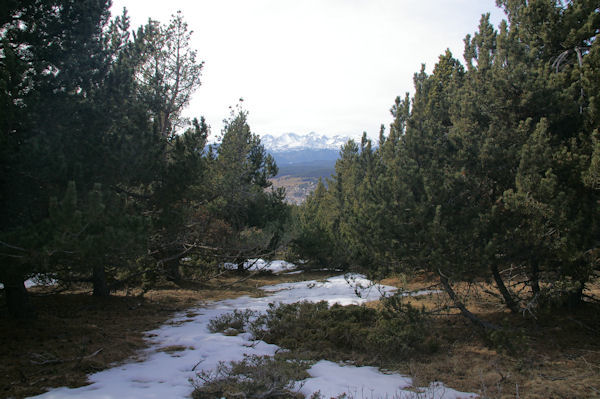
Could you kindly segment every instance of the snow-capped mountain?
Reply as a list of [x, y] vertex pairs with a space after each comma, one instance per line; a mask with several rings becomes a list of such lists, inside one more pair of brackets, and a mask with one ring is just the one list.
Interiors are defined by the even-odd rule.
[[293, 133], [287, 133], [277, 137], [270, 135], [265, 135], [261, 136], [261, 142], [269, 153], [274, 157], [279, 169], [279, 176], [289, 176], [298, 177], [311, 180], [315, 185], [318, 177], [329, 178], [334, 172], [334, 165], [339, 156], [339, 152], [341, 148], [351, 137], [338, 135], [330, 137], [312, 132], [305, 135]]
[[272, 152], [280, 152], [301, 150], [305, 149], [324, 150], [334, 150], [338, 151], [342, 145], [346, 143], [351, 137], [337, 135], [330, 137], [312, 132], [305, 135], [301, 135], [294, 133], [287, 133], [281, 136], [277, 137], [268, 134], [261, 136], [261, 142], [265, 147], [268, 150]]

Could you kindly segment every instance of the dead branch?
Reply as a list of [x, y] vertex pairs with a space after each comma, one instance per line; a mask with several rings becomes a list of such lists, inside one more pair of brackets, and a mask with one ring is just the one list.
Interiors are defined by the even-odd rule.
[[250, 274], [239, 279], [231, 283], [224, 285], [223, 288], [228, 288], [245, 281], [255, 276], [260, 273], [260, 269], [259, 271], [255, 271], [250, 273]]
[[0, 253], [0, 256], [3, 256], [11, 258], [20, 259], [26, 257], [23, 255], [15, 255], [3, 253]]
[[32, 353], [30, 354], [33, 359], [30, 359], [30, 363], [37, 365], [44, 365], [65, 363], [72, 362], [80, 362], [84, 360], [92, 358], [102, 352], [104, 348], [101, 348], [89, 355], [76, 358], [60, 359], [52, 356], [48, 354], [44, 354]]
[[483, 292], [489, 295], [494, 297], [494, 298], [502, 300], [502, 298], [499, 294], [487, 289], [483, 289]]
[[6, 246], [7, 247], [11, 249], [14, 249], [20, 251], [25, 252], [27, 251], [23, 248], [6, 243], [7, 242], [0, 241], [0, 245]]
[[[192, 369], [192, 371], [195, 371], [198, 365], [199, 366], [204, 360], [202, 359], [200, 360], [196, 363]], [[197, 376], [200, 378], [201, 378], [203, 377]], [[206, 382], [206, 380], [203, 381]]]

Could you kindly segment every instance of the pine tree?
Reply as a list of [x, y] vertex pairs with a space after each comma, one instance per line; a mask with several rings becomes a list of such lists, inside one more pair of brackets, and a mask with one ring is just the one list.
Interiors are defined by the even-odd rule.
[[139, 28], [135, 37], [135, 54], [139, 61], [135, 66], [135, 74], [140, 90], [140, 97], [151, 113], [152, 119], [157, 133], [162, 137], [169, 140], [174, 138], [176, 133], [189, 122], [181, 116], [181, 112], [189, 102], [192, 94], [200, 85], [200, 74], [204, 63], [196, 61], [197, 54], [195, 50], [190, 47], [191, 33], [180, 11], [173, 15], [168, 25], [162, 26], [156, 21], [151, 20], [144, 26]]
[[[505, 305], [514, 312], [541, 306], [550, 295], [545, 287], [553, 287], [568, 304], [580, 302], [584, 288], [598, 268], [598, 128], [597, 91], [599, 13], [595, 2], [586, 0], [568, 2], [507, 0], [498, 2], [509, 16], [496, 31], [489, 21], [489, 15], [483, 15], [477, 31], [465, 38], [465, 68], [447, 52], [442, 55], [429, 76], [424, 67], [414, 76], [415, 97], [397, 98], [391, 110], [394, 120], [387, 137], [381, 129], [380, 148], [373, 152], [367, 142], [344, 148], [336, 166], [336, 173], [326, 192], [304, 206], [305, 215], [312, 215], [317, 207], [325, 230], [332, 242], [330, 257], [339, 255], [345, 264], [358, 263], [372, 270], [409, 270], [417, 267], [438, 273], [441, 281], [464, 314], [480, 327], [491, 328], [467, 310], [452, 289], [451, 280], [492, 279]], [[511, 291], [510, 276], [503, 269], [524, 275], [530, 290], [518, 293]]]
[[239, 107], [225, 122], [222, 139], [210, 166], [210, 193], [211, 199], [208, 205], [209, 212], [229, 225], [229, 231], [220, 243], [222, 255], [237, 264], [239, 271], [243, 271], [243, 264], [247, 259], [267, 255], [278, 246], [282, 235], [283, 224], [288, 217], [288, 210], [283, 201], [285, 194], [282, 190], [268, 190], [272, 184], [269, 180], [276, 175], [278, 170], [273, 157], [267, 153], [258, 135], [252, 133], [247, 121], [247, 112]]
[[327, 191], [322, 179], [320, 178], [314, 191], [308, 196], [303, 204], [299, 208], [298, 213], [299, 213], [296, 227], [297, 231], [291, 244], [294, 252], [304, 261], [309, 262], [309, 266], [313, 266], [317, 268], [326, 267], [334, 263], [334, 259], [332, 255], [332, 249], [334, 246], [333, 240], [327, 227], [327, 211], [325, 202], [325, 198]]
[[[25, 2], [9, 3], [6, 15], [12, 17], [2, 21], [0, 37], [2, 48], [0, 62], [0, 85], [2, 104], [1, 120], [3, 149], [1, 153], [3, 170], [1, 185], [1, 225], [0, 234], [3, 245], [3, 259], [0, 279], [5, 283], [9, 310], [13, 316], [22, 317], [32, 314], [27, 302], [23, 280], [42, 269], [40, 253], [47, 237], [42, 223], [48, 215], [49, 198], [60, 193], [76, 170], [77, 165], [69, 160], [74, 155], [69, 145], [77, 135], [83, 135], [84, 121], [78, 118], [86, 98], [106, 73], [106, 54], [103, 50], [102, 31], [108, 22], [108, 1], [86, 1], [59, 0], [47, 2]], [[56, 117], [69, 114], [70, 118]]]

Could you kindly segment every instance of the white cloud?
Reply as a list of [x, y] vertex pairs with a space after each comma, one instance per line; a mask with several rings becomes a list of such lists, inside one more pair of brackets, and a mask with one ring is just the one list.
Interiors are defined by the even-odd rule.
[[205, 115], [215, 135], [221, 128], [221, 121], [228, 115], [228, 106], [235, 104], [240, 97], [244, 98], [252, 130], [258, 133], [278, 135], [288, 132], [306, 133], [312, 131], [327, 135], [342, 134], [356, 134], [366, 130], [372, 137], [376, 136], [381, 123], [390, 124], [389, 110], [396, 96], [412, 90], [412, 77], [424, 61], [430, 69], [445, 48], [450, 48], [456, 57], [462, 60], [462, 40], [466, 34], [474, 31], [483, 12], [492, 11], [492, 20], [496, 25], [503, 16], [493, 0], [304, 0], [205, 0], [197, 1], [171, 0], [167, 2], [155, 0], [114, 0], [113, 10], [119, 13], [123, 5], [129, 9], [133, 27], [142, 24], [150, 17], [167, 23], [171, 14], [180, 9], [194, 33], [193, 43], [205, 65], [201, 87], [195, 95], [187, 112], [191, 116]]

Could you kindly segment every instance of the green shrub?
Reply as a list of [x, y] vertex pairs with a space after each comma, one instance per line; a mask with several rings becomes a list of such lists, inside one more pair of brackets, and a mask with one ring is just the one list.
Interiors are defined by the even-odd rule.
[[583, 286], [581, 282], [566, 278], [556, 281], [547, 286], [543, 287], [533, 302], [532, 311], [543, 316], [552, 316], [558, 309], [565, 308], [571, 309], [581, 304]]
[[509, 327], [506, 327], [501, 329], [487, 332], [484, 337], [487, 346], [501, 352], [505, 352], [514, 355], [527, 346], [527, 340], [523, 331], [519, 329], [513, 329]]
[[390, 359], [412, 353], [436, 351], [437, 346], [426, 328], [426, 316], [424, 312], [408, 305], [394, 308], [389, 306], [381, 310], [355, 305], [346, 306], [334, 305], [330, 307], [326, 302], [311, 303], [303, 302], [294, 304], [271, 306], [265, 315], [259, 317], [252, 323], [250, 330], [255, 338], [298, 352], [314, 357], [336, 359], [351, 359], [357, 354], [381, 360]]
[[240, 311], [234, 310], [233, 312], [224, 314], [214, 319], [210, 320], [208, 327], [209, 331], [213, 333], [224, 333], [227, 335], [236, 335], [247, 331], [247, 326], [249, 325], [250, 319], [257, 316], [257, 312], [249, 310]]
[[296, 399], [305, 397], [294, 390], [296, 382], [310, 377], [306, 371], [309, 366], [306, 362], [287, 360], [281, 357], [259, 356], [246, 356], [241, 362], [232, 362], [228, 364], [220, 363], [216, 370], [212, 372], [202, 372], [198, 374], [196, 379], [192, 381], [194, 386], [193, 399], [235, 398], [261, 398], [268, 399], [273, 398]]
[[397, 295], [384, 299], [382, 310], [356, 305], [342, 306], [337, 304], [330, 307], [325, 301], [315, 303], [303, 302], [288, 304], [271, 305], [265, 314], [260, 315], [252, 311], [234, 311], [220, 316], [210, 321], [208, 329], [212, 332], [220, 332], [230, 335], [236, 335], [242, 332], [250, 332], [256, 338], [292, 351], [304, 358], [327, 358], [333, 360], [344, 360], [356, 358], [367, 358], [379, 360], [388, 360], [416, 353], [430, 353], [436, 351], [438, 346], [434, 337], [430, 335], [427, 326], [428, 319], [425, 311], [404, 303], [402, 296]]

